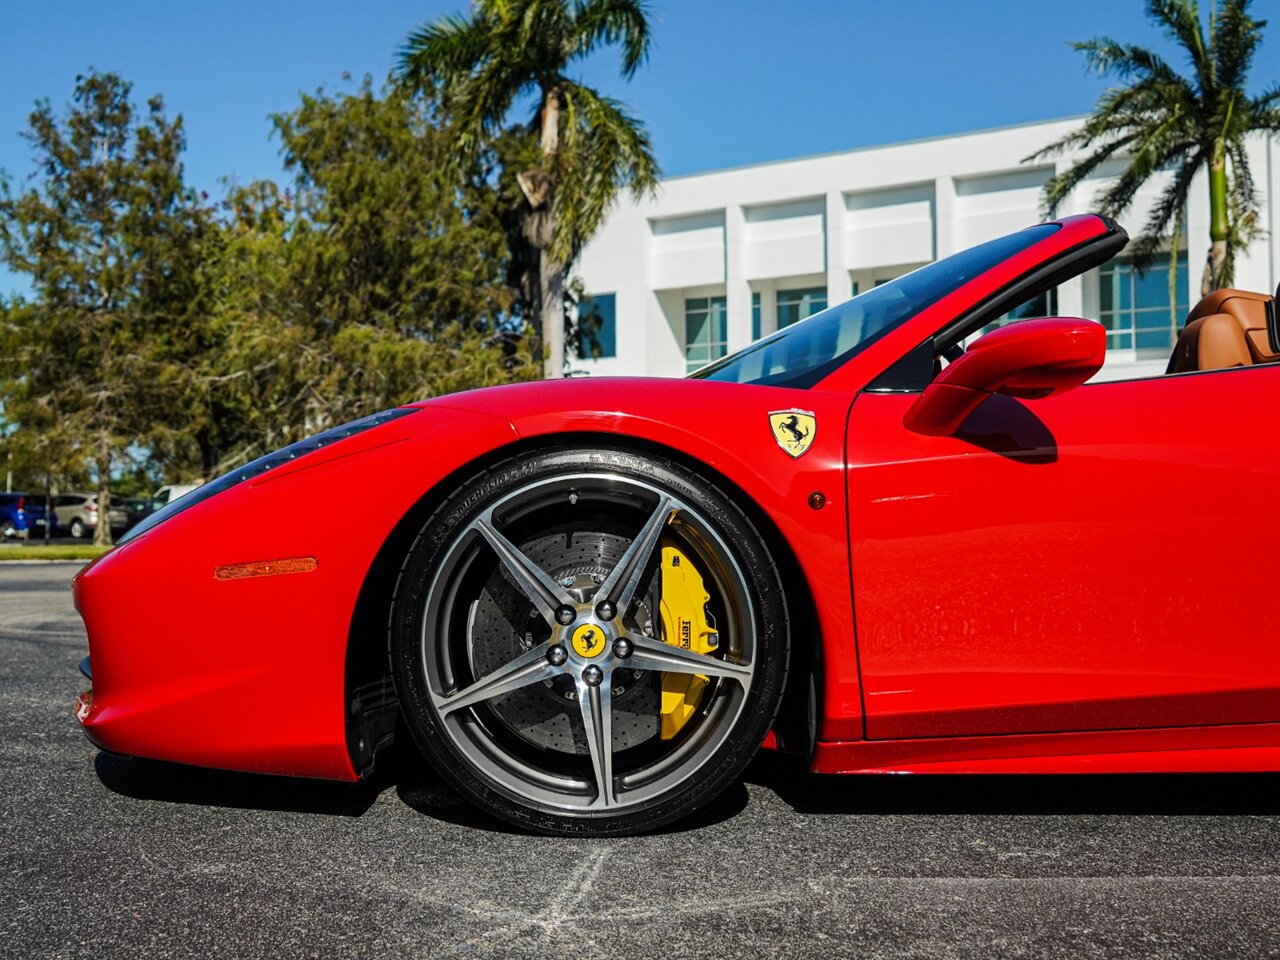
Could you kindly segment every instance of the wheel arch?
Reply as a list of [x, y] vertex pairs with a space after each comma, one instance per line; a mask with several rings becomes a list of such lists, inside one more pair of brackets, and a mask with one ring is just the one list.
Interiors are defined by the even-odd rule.
[[419, 532], [444, 501], [472, 477], [521, 453], [568, 447], [595, 446], [668, 459], [705, 478], [743, 512], [761, 537], [777, 567], [788, 617], [791, 659], [784, 696], [773, 728], [780, 748], [811, 756], [817, 722], [822, 714], [822, 639], [815, 599], [791, 545], [768, 513], [730, 477], [673, 446], [633, 436], [606, 432], [578, 431], [521, 438], [497, 447], [461, 465], [432, 485], [403, 515], [382, 544], [364, 576], [348, 629], [345, 669], [347, 747], [355, 770], [363, 777], [372, 772], [379, 750], [394, 741], [401, 714], [390, 664], [390, 622], [400, 571]]

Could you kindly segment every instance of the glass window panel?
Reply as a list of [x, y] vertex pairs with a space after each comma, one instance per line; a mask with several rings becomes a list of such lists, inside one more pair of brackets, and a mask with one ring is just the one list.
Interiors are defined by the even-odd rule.
[[826, 309], [827, 297], [825, 288], [809, 288], [804, 289], [779, 291], [777, 295], [777, 310], [778, 330]]
[[712, 322], [712, 345], [727, 343], [727, 298], [723, 297], [712, 298], [709, 305]]
[[579, 342], [578, 355], [580, 359], [595, 359], [616, 356], [616, 296], [612, 294], [601, 294], [592, 296], [584, 296], [579, 305]]
[[1101, 269], [1099, 275], [1099, 319], [1111, 332], [1107, 345], [1112, 349], [1138, 349], [1158, 352], [1171, 349], [1176, 340], [1177, 332], [1188, 310], [1187, 258], [1184, 252], [1178, 259], [1176, 300], [1171, 311], [1169, 300], [1169, 265], [1167, 260], [1154, 262], [1141, 275], [1129, 261], [1112, 262]]
[[1134, 273], [1134, 307], [1140, 309], [1159, 305], [1168, 306], [1168, 272], [1167, 265], [1154, 265], [1144, 274]]
[[813, 385], [844, 363], [856, 352], [948, 294], [991, 270], [996, 264], [1050, 236], [1060, 228], [1057, 224], [1042, 224], [978, 246], [919, 269], [835, 307], [826, 310], [803, 323], [778, 331], [697, 375], [706, 378], [734, 382], [803, 387]]
[[722, 297], [690, 298], [685, 301], [685, 326], [686, 366], [689, 371], [695, 370], [714, 360], [724, 356], [727, 352], [727, 299]]
[[752, 292], [752, 339], [757, 341], [761, 336], [761, 296], [759, 292]]

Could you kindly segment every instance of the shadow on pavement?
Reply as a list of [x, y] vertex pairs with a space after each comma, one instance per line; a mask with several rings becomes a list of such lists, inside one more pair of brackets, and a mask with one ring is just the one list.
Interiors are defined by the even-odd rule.
[[744, 780], [773, 791], [799, 814], [1029, 815], [1280, 815], [1280, 774], [1164, 774], [970, 775], [948, 774], [891, 775], [810, 775], [803, 760], [779, 754], [761, 753], [747, 769]]
[[94, 761], [97, 777], [110, 791], [133, 798], [203, 806], [358, 817], [370, 808], [380, 793], [391, 784], [383, 771], [377, 771], [367, 780], [356, 784], [321, 780], [229, 772], [149, 760], [125, 758], [99, 752]]
[[[750, 799], [745, 783], [769, 789], [799, 814], [932, 815], [1280, 815], [1280, 774], [1072, 775], [817, 775], [808, 773], [802, 759], [764, 752], [748, 766], [744, 778], [692, 816], [663, 829], [664, 833], [696, 830], [732, 819], [745, 809]], [[429, 817], [458, 826], [494, 832], [522, 832], [482, 813], [440, 779], [416, 753], [394, 747], [379, 757], [377, 769], [367, 780], [354, 784], [310, 779], [227, 772], [99, 753], [95, 759], [96, 774], [107, 789], [130, 798], [207, 806], [354, 817], [362, 817], [383, 791], [393, 787], [400, 802]]]
[[[527, 832], [482, 813], [437, 776], [426, 762], [415, 756], [411, 758], [398, 758], [400, 773], [396, 788], [398, 797], [411, 808], [429, 817], [455, 825], [495, 832], [522, 834]], [[710, 804], [687, 818], [656, 831], [663, 834], [692, 831], [731, 819], [747, 807], [749, 798], [745, 785], [740, 781], [733, 784]]]
[[[112, 792], [135, 799], [227, 808], [361, 817], [385, 789], [394, 788], [400, 801], [428, 817], [455, 825], [492, 832], [511, 833], [523, 832], [478, 810], [443, 781], [416, 752], [394, 746], [380, 755], [374, 773], [360, 784], [223, 771], [150, 760], [126, 758], [99, 751], [94, 761], [96, 774], [103, 785]], [[702, 810], [662, 832], [684, 832], [733, 818], [748, 805], [748, 793], [740, 781]]]

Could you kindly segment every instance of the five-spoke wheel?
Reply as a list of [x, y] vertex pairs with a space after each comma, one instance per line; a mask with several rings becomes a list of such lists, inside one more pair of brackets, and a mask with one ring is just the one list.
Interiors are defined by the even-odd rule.
[[[732, 503], [683, 467], [621, 452], [570, 450], [551, 452], [495, 468], [469, 484], [435, 514], [409, 557], [398, 594], [393, 639], [406, 718], [422, 748], [448, 778], [493, 813], [525, 826], [552, 832], [622, 833], [651, 828], [698, 807], [730, 782], [758, 746], [777, 708], [786, 666], [785, 611], [773, 566], [757, 533]], [[663, 595], [672, 568], [682, 562], [696, 574], [706, 608], [673, 614], [679, 598]], [[710, 647], [699, 652], [689, 635], [689, 620], [715, 625]], [[661, 715], [679, 707], [678, 723]], [[666, 678], [686, 676], [683, 687]]]

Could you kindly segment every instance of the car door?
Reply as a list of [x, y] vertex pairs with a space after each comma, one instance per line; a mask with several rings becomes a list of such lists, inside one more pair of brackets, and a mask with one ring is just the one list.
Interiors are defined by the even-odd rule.
[[77, 499], [66, 495], [58, 495], [53, 498], [53, 502], [54, 518], [58, 528], [63, 531], [69, 526], [72, 512], [70, 508]]
[[1280, 366], [1261, 366], [1078, 387], [1058, 397], [1026, 403], [997, 393], [978, 408], [955, 437], [927, 437], [907, 431], [902, 421], [916, 394], [862, 392], [853, 404], [848, 430], [848, 492], [856, 626], [868, 737], [877, 739], [1225, 724], [1280, 720], [1280, 607], [1274, 599], [1274, 554], [1280, 535], [1276, 496], [1280, 481]]

